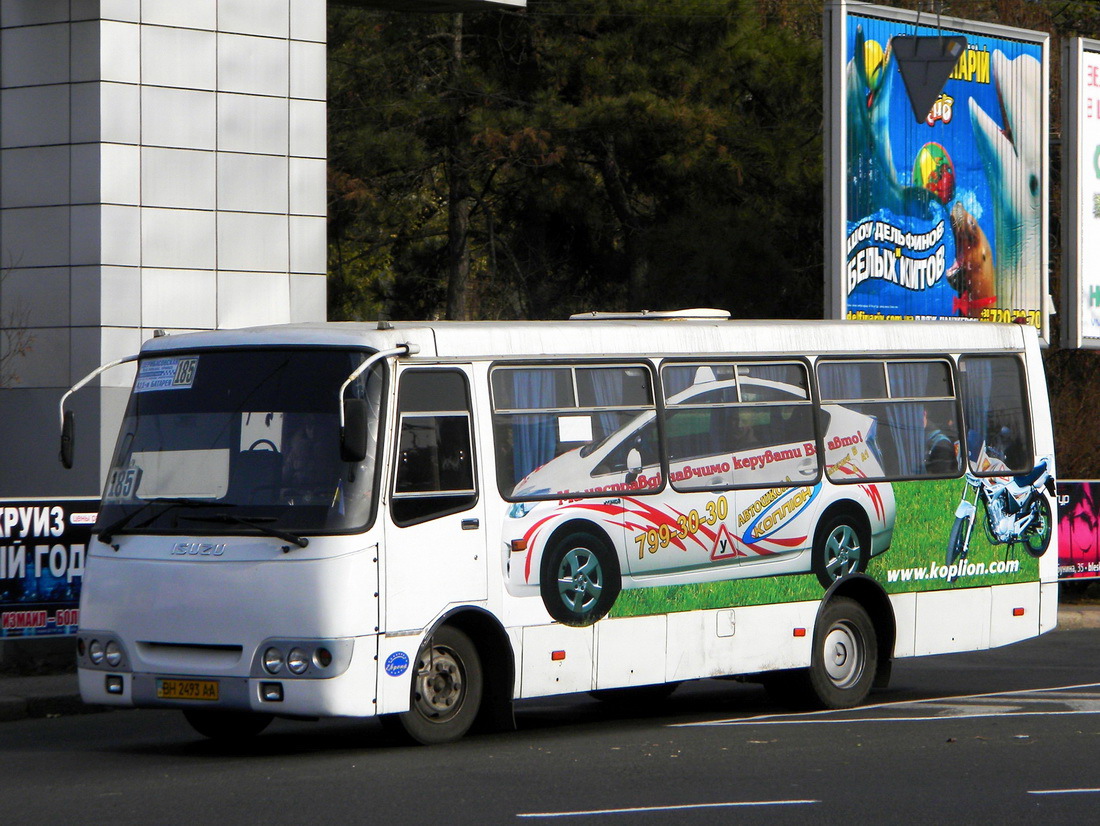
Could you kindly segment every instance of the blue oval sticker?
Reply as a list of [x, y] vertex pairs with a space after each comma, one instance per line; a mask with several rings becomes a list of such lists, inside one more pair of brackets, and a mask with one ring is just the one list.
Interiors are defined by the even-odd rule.
[[387, 659], [384, 666], [387, 674], [394, 677], [403, 675], [408, 668], [410, 663], [408, 655], [402, 651], [398, 651], [391, 654]]

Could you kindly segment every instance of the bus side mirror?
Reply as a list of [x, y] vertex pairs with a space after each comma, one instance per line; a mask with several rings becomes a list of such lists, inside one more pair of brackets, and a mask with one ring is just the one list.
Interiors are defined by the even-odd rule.
[[366, 457], [367, 452], [368, 432], [367, 426], [369, 414], [368, 403], [363, 399], [350, 398], [344, 400], [344, 426], [341, 432], [340, 447], [341, 459], [346, 462], [362, 462]]
[[74, 447], [74, 414], [72, 410], [64, 412], [61, 436], [60, 451], [59, 457], [61, 462], [66, 469], [71, 469], [73, 465]]
[[642, 468], [642, 460], [640, 451], [636, 447], [630, 449], [627, 454], [627, 469], [626, 484], [633, 484], [637, 479]]

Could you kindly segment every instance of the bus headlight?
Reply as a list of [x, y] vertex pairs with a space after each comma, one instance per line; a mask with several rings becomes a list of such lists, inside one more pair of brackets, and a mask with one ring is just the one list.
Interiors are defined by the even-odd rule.
[[289, 670], [296, 675], [301, 675], [309, 668], [309, 659], [305, 652], [299, 648], [292, 648], [287, 657], [286, 663]]
[[[282, 638], [274, 637], [263, 640], [253, 651], [249, 677], [264, 681], [275, 675], [284, 680], [294, 680], [331, 679], [343, 675], [350, 665], [355, 647], [355, 640], [351, 638]], [[377, 644], [372, 638], [368, 644], [373, 648]]]
[[99, 665], [103, 662], [104, 656], [104, 652], [103, 647], [99, 640], [93, 639], [89, 645], [88, 650], [88, 655], [93, 664]]
[[264, 651], [263, 663], [264, 669], [269, 673], [273, 675], [278, 674], [281, 670], [284, 662], [282, 653], [278, 648], [270, 647]]
[[105, 659], [108, 665], [113, 668], [117, 668], [120, 664], [122, 660], [122, 652], [117, 642], [113, 640], [109, 640], [105, 647]]

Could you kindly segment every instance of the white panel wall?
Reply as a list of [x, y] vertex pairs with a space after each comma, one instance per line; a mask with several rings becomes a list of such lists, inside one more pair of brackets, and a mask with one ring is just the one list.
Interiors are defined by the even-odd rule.
[[[0, 266], [6, 274], [0, 289], [0, 327], [8, 326], [17, 308], [19, 322], [33, 338], [33, 350], [0, 392], [0, 427], [6, 443], [41, 446], [29, 480], [26, 463], [0, 462], [0, 497], [95, 493], [106, 462], [94, 438], [82, 437], [83, 458], [93, 469], [62, 476], [53, 464], [56, 418], [41, 413], [70, 383], [101, 362], [130, 352], [157, 327], [172, 330], [237, 326], [325, 318], [326, 220], [325, 0], [0, 0]], [[122, 394], [133, 375], [121, 370], [102, 382]], [[103, 420], [100, 443], [110, 445], [115, 422]], [[97, 428], [107, 391], [90, 405]]]

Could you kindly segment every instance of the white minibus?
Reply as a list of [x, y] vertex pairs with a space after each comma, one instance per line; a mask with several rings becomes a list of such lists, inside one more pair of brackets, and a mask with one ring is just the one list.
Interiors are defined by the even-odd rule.
[[[88, 703], [182, 710], [197, 732], [219, 739], [255, 735], [273, 718], [380, 717], [422, 744], [455, 740], [473, 726], [509, 727], [514, 700], [573, 692], [671, 690], [682, 681], [734, 674], [760, 681], [785, 702], [835, 708], [859, 704], [873, 686], [886, 686], [894, 658], [1006, 645], [1051, 630], [1057, 618], [1057, 559], [1045, 553], [1052, 540], [1053, 438], [1037, 336], [1027, 325], [731, 320], [719, 310], [589, 315], [558, 322], [404, 322], [302, 324], [157, 336], [126, 360], [136, 372], [86, 559], [77, 656], [81, 694]], [[63, 398], [63, 460], [80, 458]]]

